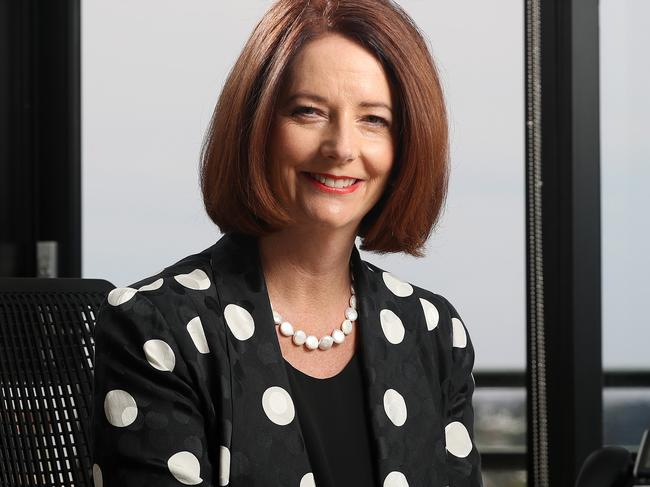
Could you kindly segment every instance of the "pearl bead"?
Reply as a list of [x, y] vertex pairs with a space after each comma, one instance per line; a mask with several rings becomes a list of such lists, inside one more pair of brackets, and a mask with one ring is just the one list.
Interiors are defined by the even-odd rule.
[[301, 330], [299, 330], [295, 332], [293, 336], [293, 340], [294, 344], [301, 346], [305, 343], [307, 337], [305, 332]]
[[332, 347], [333, 343], [333, 339], [331, 336], [327, 335], [325, 336], [324, 336], [320, 339], [318, 347], [322, 350], [326, 350]]
[[317, 337], [312, 335], [308, 335], [305, 344], [308, 349], [313, 350], [317, 348], [318, 348], [319, 342]]
[[339, 329], [335, 329], [332, 333], [332, 337], [334, 342], [338, 344], [342, 343], [345, 339], [345, 334]]
[[356, 297], [354, 294], [352, 295], [351, 295], [349, 303], [351, 307], [356, 309], [357, 302]]
[[353, 294], [354, 296], [355, 292], [353, 285], [351, 284], [350, 288], [351, 292], [351, 294]]
[[341, 329], [345, 335], [347, 335], [351, 333], [352, 329], [352, 323], [349, 319], [345, 319], [347, 320], [344, 320], [341, 326]]
[[294, 334], [294, 330], [292, 325], [289, 321], [285, 321], [280, 324], [280, 332], [285, 336], [291, 336]]
[[352, 307], [348, 307], [345, 312], [345, 315], [348, 320], [352, 321], [356, 321], [356, 320], [358, 317], [357, 311], [353, 308]]
[[281, 324], [283, 320], [280, 314], [274, 310], [273, 311], [273, 315], [275, 324], [277, 325]]

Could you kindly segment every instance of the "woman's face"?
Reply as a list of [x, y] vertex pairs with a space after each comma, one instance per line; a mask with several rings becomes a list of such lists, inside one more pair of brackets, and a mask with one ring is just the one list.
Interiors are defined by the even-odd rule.
[[272, 126], [269, 153], [275, 179], [292, 215], [299, 224], [356, 229], [362, 219], [382, 196], [394, 160], [394, 144], [393, 107], [389, 82], [379, 61], [363, 47], [338, 34], [331, 34], [310, 42], [301, 50], [291, 67], [279, 98]]

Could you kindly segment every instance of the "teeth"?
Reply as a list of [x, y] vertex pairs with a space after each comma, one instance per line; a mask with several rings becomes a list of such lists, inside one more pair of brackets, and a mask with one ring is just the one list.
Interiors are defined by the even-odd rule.
[[325, 185], [329, 187], [336, 188], [344, 188], [349, 186], [355, 183], [356, 179], [335, 179], [327, 178], [317, 174], [310, 173], [311, 176]]

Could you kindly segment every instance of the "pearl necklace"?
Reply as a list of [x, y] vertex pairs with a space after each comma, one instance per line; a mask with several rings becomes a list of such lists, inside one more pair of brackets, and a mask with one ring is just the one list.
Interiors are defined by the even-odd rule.
[[[295, 331], [293, 325], [289, 322], [284, 320], [280, 314], [272, 308], [275, 325], [280, 327], [280, 333], [284, 336], [291, 336], [294, 344], [298, 346], [304, 345], [307, 349], [312, 350], [318, 348], [322, 350], [327, 350], [331, 348], [334, 343], [339, 344], [343, 343], [346, 336], [352, 332], [353, 325], [358, 318], [358, 314], [356, 310], [356, 296], [354, 286], [352, 283], [350, 287], [351, 294], [348, 307], [345, 312], [346, 319], [342, 322], [340, 328], [334, 329], [330, 335], [325, 335], [319, 339], [313, 335], [307, 335], [304, 331], [299, 329]], [[354, 281], [353, 276], [351, 273], [351, 280]]]

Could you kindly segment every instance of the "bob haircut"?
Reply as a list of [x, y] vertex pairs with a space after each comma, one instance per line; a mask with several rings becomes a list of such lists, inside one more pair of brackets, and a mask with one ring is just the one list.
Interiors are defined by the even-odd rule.
[[447, 193], [449, 164], [448, 123], [444, 97], [436, 66], [419, 29], [404, 10], [391, 0], [277, 0], [268, 10], [256, 26], [227, 78], [212, 116], [201, 150], [200, 184], [206, 212], [223, 233], [233, 231], [258, 236], [274, 232], [292, 223], [292, 219], [277, 197], [271, 183], [270, 164], [266, 164], [268, 140], [278, 99], [284, 78], [297, 54], [306, 43], [328, 33], [338, 33], [360, 44], [376, 57], [383, 67], [397, 101], [396, 120], [395, 158], [384, 193], [362, 220], [356, 234], [362, 238], [361, 249], [378, 253], [405, 252], [418, 257], [425, 256], [421, 249], [439, 219]]

